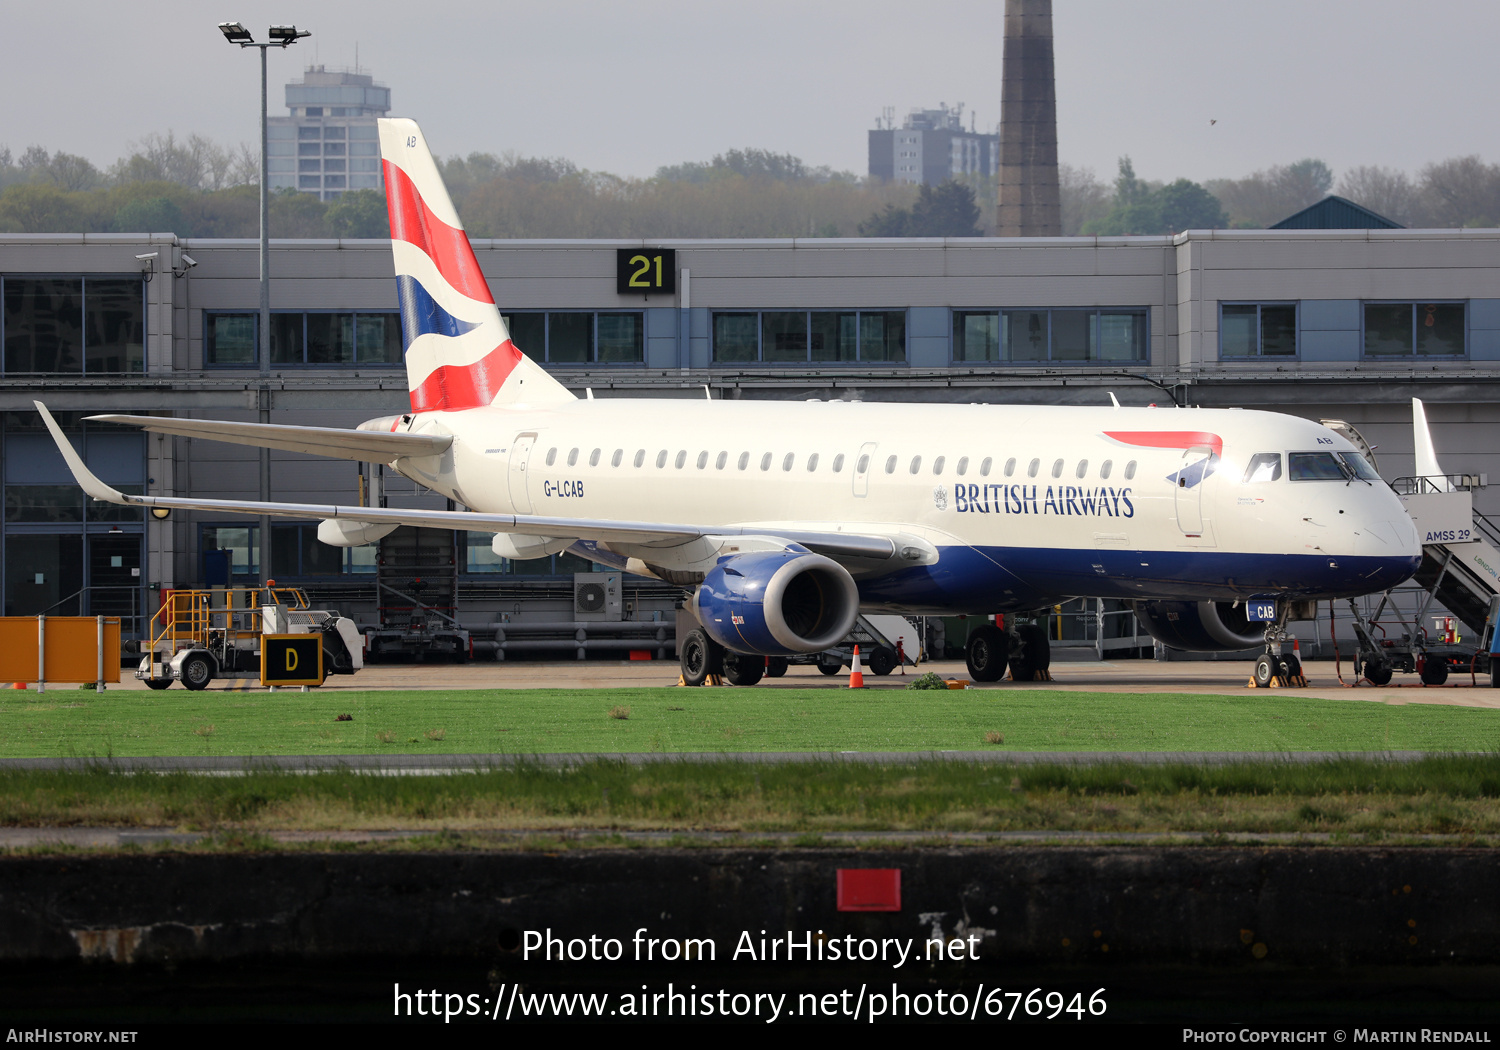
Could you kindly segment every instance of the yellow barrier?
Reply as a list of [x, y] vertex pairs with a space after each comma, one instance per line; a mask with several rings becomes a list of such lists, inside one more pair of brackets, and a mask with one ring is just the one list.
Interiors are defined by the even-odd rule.
[[[116, 617], [0, 617], [0, 681], [118, 683], [120, 679], [120, 620]], [[43, 648], [45, 658], [39, 672], [38, 649]]]

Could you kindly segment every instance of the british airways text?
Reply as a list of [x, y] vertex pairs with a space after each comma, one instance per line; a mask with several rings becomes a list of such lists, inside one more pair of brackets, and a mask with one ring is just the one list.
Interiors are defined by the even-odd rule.
[[1130, 496], [1132, 488], [1065, 486], [1048, 486], [1039, 493], [1040, 485], [959, 484], [954, 486], [955, 510], [959, 513], [980, 513], [1112, 517], [1131, 518], [1135, 513]]

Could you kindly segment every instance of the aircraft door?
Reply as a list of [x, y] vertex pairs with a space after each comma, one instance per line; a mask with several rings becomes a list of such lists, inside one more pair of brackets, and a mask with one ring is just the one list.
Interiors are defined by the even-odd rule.
[[1177, 520], [1181, 531], [1187, 538], [1201, 538], [1204, 532], [1203, 499], [1206, 479], [1211, 473], [1216, 460], [1213, 449], [1207, 446], [1194, 446], [1185, 450], [1178, 470], [1175, 475], [1175, 504]]
[[514, 513], [527, 514], [532, 513], [532, 506], [529, 496], [527, 477], [529, 457], [537, 436], [534, 432], [517, 435], [512, 445], [509, 462], [509, 494]]
[[863, 497], [867, 496], [869, 475], [874, 459], [874, 455], [878, 442], [867, 442], [861, 445], [859, 452], [855, 459], [853, 475], [853, 495], [857, 497]]

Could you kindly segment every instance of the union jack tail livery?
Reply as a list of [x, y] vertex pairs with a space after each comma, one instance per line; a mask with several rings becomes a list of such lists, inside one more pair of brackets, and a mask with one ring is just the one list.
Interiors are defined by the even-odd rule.
[[412, 411], [459, 411], [499, 403], [541, 403], [574, 400], [573, 395], [521, 352], [511, 340], [419, 127], [410, 119], [380, 119], [379, 132]]

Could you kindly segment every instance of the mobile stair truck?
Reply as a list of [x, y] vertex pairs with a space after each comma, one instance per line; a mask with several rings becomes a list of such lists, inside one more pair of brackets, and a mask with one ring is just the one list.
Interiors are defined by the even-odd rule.
[[201, 690], [217, 679], [260, 679], [262, 636], [313, 634], [321, 636], [323, 674], [352, 674], [363, 668], [364, 640], [353, 622], [334, 611], [310, 609], [306, 594], [295, 588], [278, 588], [270, 581], [262, 588], [215, 588], [211, 590], [179, 590], [168, 593], [152, 625], [153, 634], [135, 675], [153, 689], [166, 689], [176, 680], [189, 690]]

